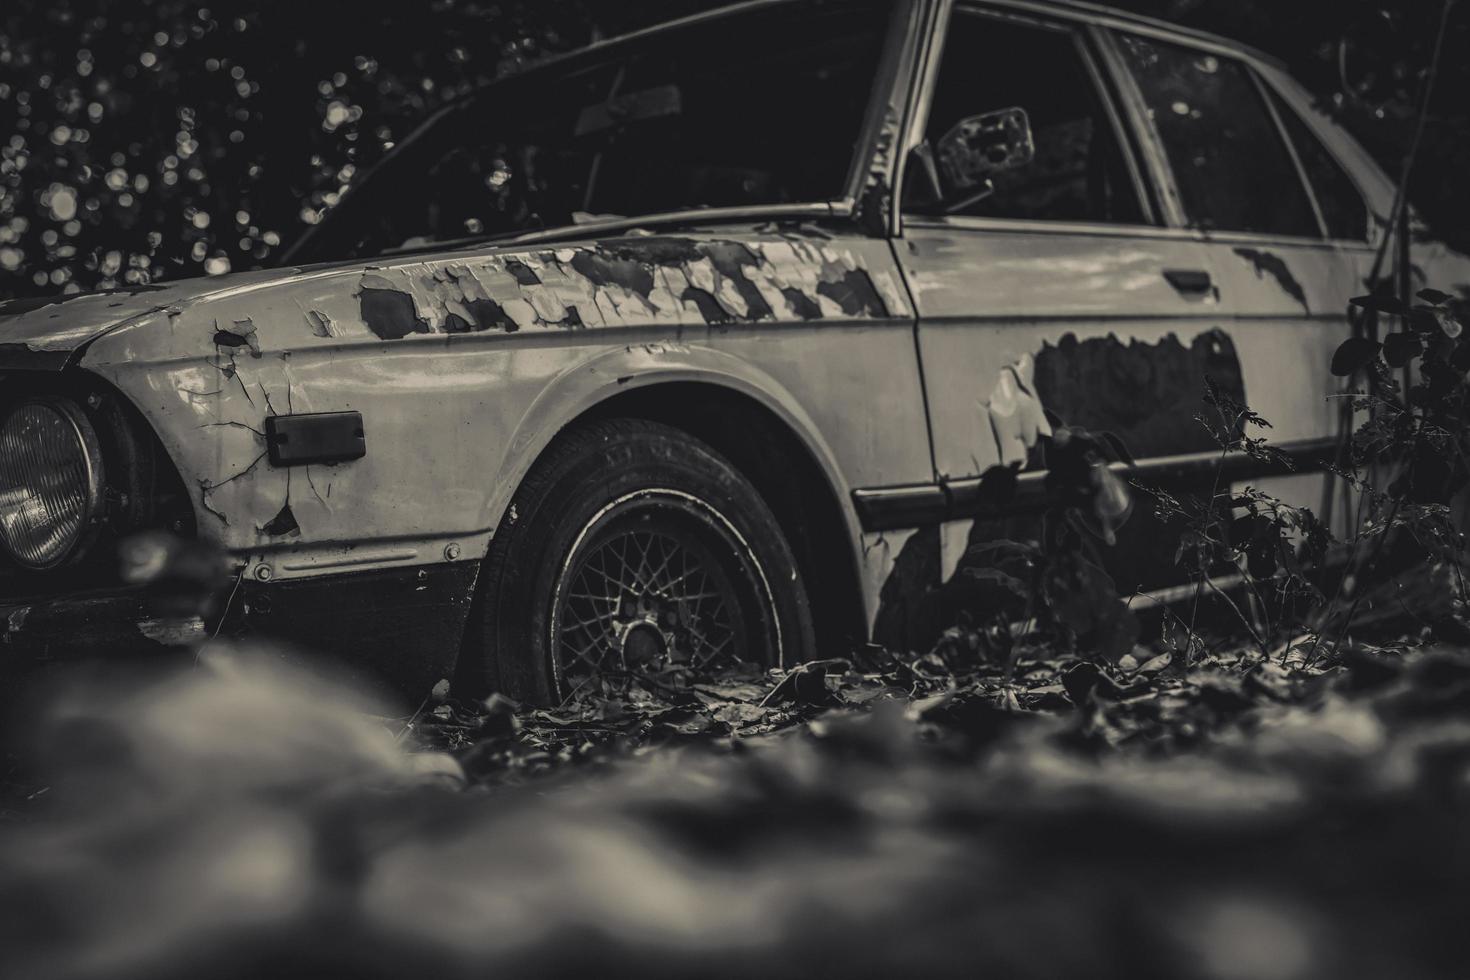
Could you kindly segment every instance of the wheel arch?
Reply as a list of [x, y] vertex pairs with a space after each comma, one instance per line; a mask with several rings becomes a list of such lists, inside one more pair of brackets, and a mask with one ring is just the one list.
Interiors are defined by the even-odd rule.
[[516, 429], [488, 503], [489, 524], [498, 524], [520, 484], [558, 434], [596, 420], [623, 417], [655, 421], [686, 432], [724, 454], [752, 482], [772, 509], [797, 558], [813, 609], [819, 649], [823, 654], [844, 655], [854, 643], [866, 642], [868, 619], [861, 586], [861, 530], [849, 501], [850, 490], [827, 443], [800, 404], [774, 380], [745, 361], [717, 351], [689, 349], [670, 350], [635, 345], [607, 353], [556, 378], [529, 407]]

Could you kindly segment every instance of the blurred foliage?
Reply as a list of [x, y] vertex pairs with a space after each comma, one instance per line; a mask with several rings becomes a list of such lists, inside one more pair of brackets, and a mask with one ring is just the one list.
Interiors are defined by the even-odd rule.
[[363, 5], [336, 0], [305, 4], [229, 3], [206, 6], [174, 0], [134, 4], [79, 0], [44, 3], [21, 0], [0, 11], [0, 297], [226, 272], [266, 264], [333, 204], [358, 171], [370, 165], [436, 108], [522, 62], [628, 28], [639, 9], [672, 7], [668, 2], [634, 3], [593, 16], [583, 2], [440, 0], [427, 4]]
[[[370, 165], [438, 106], [528, 60], [719, 3], [714, 0], [629, 0], [615, 4], [576, 0], [433, 0], [429, 3], [372, 5], [326, 0], [304, 4], [228, 2], [203, 6], [174, 0], [124, 5], [100, 0], [13, 0], [0, 11], [0, 298], [186, 277], [268, 265]], [[1123, 6], [1234, 36], [1280, 56], [1396, 175], [1408, 136], [1441, 5], [1424, 0], [1390, 9], [1374, 0], [1245, 0], [1228, 4], [1186, 0], [1122, 0]], [[1447, 57], [1414, 182], [1414, 202], [1462, 249], [1470, 250], [1469, 123], [1462, 93], [1470, 87], [1470, 61]], [[1452, 15], [1446, 51], [1465, 50], [1470, 41], [1470, 16]]]
[[1177, 977], [1207, 980], [1449, 976], [1463, 974], [1470, 756], [1470, 656], [1462, 652], [1350, 644], [1305, 664], [1302, 649], [1214, 654], [1189, 666], [1167, 655], [1105, 667], [1073, 660], [1024, 662], [1013, 678], [932, 657], [764, 677], [711, 678], [682, 700], [632, 690], [626, 698], [516, 713], [505, 703], [433, 706], [413, 724], [372, 718], [344, 691], [280, 666], [274, 651], [211, 647], [196, 667], [130, 691], [115, 682], [68, 690], [35, 733], [46, 789], [0, 832], [0, 972], [19, 978], [162, 977], [835, 976]]

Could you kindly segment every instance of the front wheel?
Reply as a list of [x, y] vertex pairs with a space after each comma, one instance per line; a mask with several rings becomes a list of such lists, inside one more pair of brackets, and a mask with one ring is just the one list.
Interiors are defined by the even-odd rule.
[[680, 668], [713, 670], [742, 660], [773, 667], [809, 659], [815, 645], [809, 604], [794, 556], [773, 514], [754, 487], [710, 446], [672, 427], [640, 420], [620, 419], [589, 424], [559, 436], [525, 478], [495, 535], [481, 579], [480, 651], [486, 683], [517, 699], [556, 704], [597, 684]]

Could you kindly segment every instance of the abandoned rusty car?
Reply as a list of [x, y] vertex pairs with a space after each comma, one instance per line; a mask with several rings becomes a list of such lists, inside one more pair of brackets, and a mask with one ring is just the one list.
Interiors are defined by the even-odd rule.
[[[1195, 419], [1206, 382], [1274, 422], [1273, 440], [1299, 467], [1279, 477], [1249, 457], [1227, 459], [1228, 475], [1317, 507], [1329, 489], [1319, 466], [1339, 426], [1327, 360], [1347, 331], [1346, 301], [1363, 287], [1393, 204], [1393, 183], [1270, 57], [1218, 38], [1081, 3], [1034, 0], [766, 1], [740, 4], [604, 43], [534, 66], [446, 107], [398, 145], [292, 248], [281, 268], [0, 306], [0, 649], [8, 661], [223, 636], [269, 635], [338, 654], [414, 691], [450, 675], [524, 699], [558, 700], [590, 673], [662, 660], [706, 664], [737, 656], [777, 666], [870, 641], [917, 645], [951, 616], [970, 544], [1002, 533], [1010, 516], [983, 492], [982, 477], [996, 465], [1021, 464], [1020, 492], [1040, 489], [1047, 447], [1063, 426], [1106, 432], [1131, 471], [1177, 485], [1212, 476], [1219, 454]], [[1176, 589], [1147, 516], [1134, 513], [1107, 560], [1121, 592], [1161, 603]], [[181, 608], [176, 566], [207, 547], [229, 558], [207, 605]], [[1416, 240], [1416, 272], [1438, 282], [1470, 282], [1464, 256]]]

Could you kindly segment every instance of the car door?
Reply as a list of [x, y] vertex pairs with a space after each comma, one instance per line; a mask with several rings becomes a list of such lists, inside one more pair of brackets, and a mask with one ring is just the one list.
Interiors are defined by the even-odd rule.
[[[960, 557], [972, 541], [1007, 532], [992, 520], [978, 525], [977, 478], [996, 463], [1034, 464], [1038, 440], [1063, 425], [1108, 432], [1137, 460], [1210, 450], [1208, 434], [1195, 422], [1207, 375], [1231, 392], [1240, 387], [1239, 353], [1230, 335], [1209, 249], [1187, 229], [1168, 227], [1107, 80], [1096, 39], [1088, 25], [964, 3], [954, 6], [930, 65], [927, 93], [909, 143], [918, 148], [905, 170], [896, 253], [919, 313], [917, 338], [934, 446], [936, 481], [946, 492], [942, 522], [918, 535], [905, 547], [938, 553], [930, 563], [941, 579], [954, 584]], [[968, 187], [955, 171], [956, 139], [975, 118], [1024, 112], [1034, 148], [1029, 160]], [[1161, 584], [1157, 570], [1172, 564], [1146, 514], [1137, 514], [1107, 557], [1124, 593]], [[908, 632], [954, 610], [900, 608], [896, 598], [886, 611], [892, 631]], [[939, 598], [940, 605], [959, 605], [964, 597]], [[937, 162], [926, 175], [925, 156]]]
[[[1349, 333], [1347, 300], [1365, 290], [1357, 267], [1369, 256], [1367, 207], [1342, 170], [1291, 109], [1263, 83], [1245, 55], [1170, 38], [1123, 31], [1111, 33], [1122, 90], [1135, 101], [1143, 141], [1156, 149], [1155, 159], [1181, 220], [1196, 231], [1216, 273], [1251, 408], [1272, 424], [1267, 434], [1275, 445], [1295, 448], [1308, 465], [1318, 455], [1311, 447], [1330, 445], [1341, 422], [1340, 386], [1327, 369], [1333, 352]], [[1334, 478], [1305, 465], [1302, 473], [1251, 482], [1290, 503], [1306, 506], [1340, 519], [1346, 508], [1334, 505]]]

